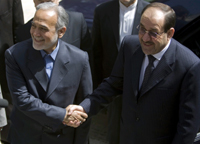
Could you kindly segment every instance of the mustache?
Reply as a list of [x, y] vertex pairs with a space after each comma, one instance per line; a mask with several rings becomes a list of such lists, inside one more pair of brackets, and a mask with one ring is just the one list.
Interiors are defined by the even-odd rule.
[[149, 45], [154, 44], [154, 43], [150, 41], [144, 42], [142, 39], [142, 41], [144, 44]]

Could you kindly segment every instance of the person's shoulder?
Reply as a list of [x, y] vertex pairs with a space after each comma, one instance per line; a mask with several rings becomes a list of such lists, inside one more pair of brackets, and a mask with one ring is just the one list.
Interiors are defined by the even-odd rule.
[[22, 53], [31, 47], [32, 47], [32, 39], [31, 38], [24, 41], [20, 42], [19, 42], [10, 47], [8, 50], [9, 51], [12, 53]]
[[97, 6], [95, 9], [95, 11], [103, 11], [103, 12], [107, 10], [111, 10], [109, 9], [113, 8], [114, 5], [114, 7], [119, 5], [119, 1], [115, 0], [112, 1], [110, 1], [102, 3], [98, 5]]
[[174, 39], [172, 38], [171, 42], [173, 46], [174, 45], [176, 48], [176, 57], [181, 59], [182, 62], [186, 64], [187, 63], [193, 63], [200, 60], [199, 59], [188, 47], [187, 47], [183, 45]]
[[137, 1], [143, 4], [144, 5], [146, 5], [151, 4], [149, 2], [142, 0]]
[[83, 17], [83, 14], [80, 12], [70, 11], [66, 10], [66, 11], [71, 18], [79, 17]]
[[124, 37], [123, 41], [126, 43], [139, 44], [140, 42], [139, 43], [139, 39], [138, 35], [128, 35]]
[[133, 53], [140, 48], [140, 44], [138, 35], [128, 35], [126, 36], [125, 36], [121, 44], [121, 49], [123, 49], [123, 51], [131, 55]]
[[59, 42], [60, 40], [60, 47], [64, 47], [66, 50], [67, 48], [67, 50], [70, 54], [74, 54], [78, 56], [79, 55], [85, 55], [85, 51], [84, 51], [79, 48], [64, 41], [60, 39]]

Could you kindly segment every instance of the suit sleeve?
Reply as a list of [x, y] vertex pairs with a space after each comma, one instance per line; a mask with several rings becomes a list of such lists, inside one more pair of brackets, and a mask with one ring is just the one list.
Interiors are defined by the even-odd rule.
[[[80, 83], [76, 97], [75, 102], [77, 104], [79, 104], [87, 95], [92, 93], [92, 79], [88, 57], [87, 53], [85, 53], [85, 56], [84, 69], [83, 69], [81, 78]], [[87, 141], [89, 136], [89, 131], [91, 120], [92, 119], [89, 119], [80, 126], [75, 130], [75, 140], [74, 144], [77, 144], [84, 143], [84, 141]]]
[[120, 51], [112, 71], [111, 76], [105, 79], [104, 80], [98, 87], [98, 88], [94, 90], [94, 92], [90, 95], [80, 104], [89, 115], [89, 116], [94, 115], [98, 113], [100, 109], [108, 105], [117, 95], [121, 95], [123, 91], [123, 84], [124, 66], [124, 51], [123, 42], [122, 44], [122, 48], [121, 46]]
[[5, 54], [6, 60], [6, 73], [9, 89], [11, 93], [12, 98], [14, 107], [30, 118], [36, 121], [45, 127], [47, 126], [52, 128], [52, 131], [55, 131], [58, 127], [62, 126], [62, 122], [64, 118], [66, 111], [65, 109], [44, 103], [37, 97], [30, 94], [29, 91], [28, 87], [27, 87], [25, 78], [17, 64], [9, 49], [8, 49]]
[[179, 112], [179, 121], [177, 125], [177, 131], [176, 133], [173, 141], [172, 144], [193, 144], [194, 139], [199, 129], [200, 123], [200, 77], [199, 78], [200, 70], [200, 62], [198, 61], [191, 67], [185, 76], [182, 83], [180, 95]]
[[103, 77], [102, 70], [103, 72], [102, 64], [102, 60], [103, 52], [101, 38], [100, 21], [100, 17], [97, 9], [96, 7], [94, 14], [93, 24], [92, 31], [92, 46], [93, 62], [93, 68], [94, 66], [93, 71], [94, 71], [93, 74], [93, 78], [94, 88], [98, 88], [97, 87], [102, 81]]

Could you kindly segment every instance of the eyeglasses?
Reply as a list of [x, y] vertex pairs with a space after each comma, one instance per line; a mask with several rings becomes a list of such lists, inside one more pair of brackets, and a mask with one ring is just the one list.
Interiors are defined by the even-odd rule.
[[149, 33], [147, 34], [152, 38], [156, 39], [157, 38], [165, 32], [163, 32], [159, 33], [151, 31], [148, 31], [143, 27], [139, 25], [137, 27], [138, 31], [139, 29], [139, 34], [144, 35], [145, 33]]

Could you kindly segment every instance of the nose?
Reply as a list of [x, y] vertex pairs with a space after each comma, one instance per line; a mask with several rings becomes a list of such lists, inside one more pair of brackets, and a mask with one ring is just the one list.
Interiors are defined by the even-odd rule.
[[142, 38], [144, 42], [150, 41], [150, 37], [148, 32], [145, 32], [145, 33]]

